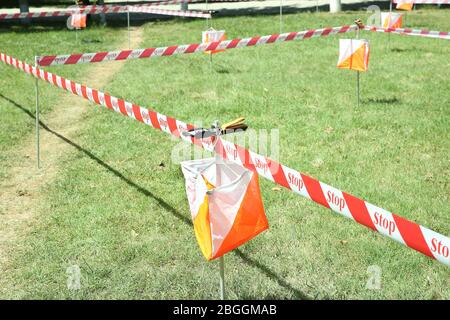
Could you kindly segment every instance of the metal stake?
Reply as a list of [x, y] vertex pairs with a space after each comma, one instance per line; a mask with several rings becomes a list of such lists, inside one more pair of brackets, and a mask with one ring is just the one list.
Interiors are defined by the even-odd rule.
[[[210, 28], [212, 25], [212, 21], [210, 21], [210, 18], [207, 18], [206, 20], [206, 24], [207, 28]], [[208, 0], [206, 0], [205, 9], [206, 12], [208, 12]], [[211, 14], [211, 18], [212, 20], [212, 16]]]
[[209, 56], [210, 67], [210, 71], [212, 71], [213, 63], [213, 56], [212, 58], [213, 55], [211, 51], [209, 54], [210, 58]]
[[[359, 109], [360, 101], [360, 71], [357, 71], [357, 106]], [[356, 31], [356, 39], [359, 39], [359, 27]]]
[[[388, 49], [390, 49], [391, 45], [390, 47], [391, 37], [391, 32], [389, 32], [388, 35]], [[391, 0], [390, 3], [390, 10], [389, 23], [392, 16], [392, 4], [393, 0]], [[381, 21], [381, 27], [383, 27], [383, 21]], [[390, 27], [389, 24], [388, 27]]]
[[[37, 167], [39, 170], [40, 166], [40, 143], [39, 122], [39, 92], [38, 83], [39, 79], [40, 78], [36, 77], [35, 82], [35, 92], [36, 100], [35, 98], [36, 103], [35, 116], [35, 121], [36, 141], [36, 149]], [[38, 56], [35, 56], [35, 64], [36, 76], [38, 71], [37, 69], [38, 61]]]
[[361, 72], [357, 71], [357, 105], [358, 109], [360, 105], [360, 73]]
[[283, 0], [280, 0], [280, 33], [279, 31], [280, 35], [282, 33], [283, 25], [283, 20], [282, 22], [283, 14]]
[[224, 256], [222, 256], [219, 258], [220, 270], [220, 294], [221, 300], [225, 300], [225, 290], [224, 273]]
[[[219, 257], [219, 273], [220, 279], [219, 277], [220, 291], [220, 299], [223, 300], [225, 299], [225, 290], [224, 269], [224, 256]], [[219, 165], [223, 160], [218, 153], [215, 153], [216, 175], [216, 184], [217, 186], [221, 185], [221, 177], [219, 173]], [[220, 124], [217, 120], [213, 123], [215, 124], [216, 128], [220, 128]], [[216, 139], [220, 139], [220, 135], [219, 134], [216, 138]]]

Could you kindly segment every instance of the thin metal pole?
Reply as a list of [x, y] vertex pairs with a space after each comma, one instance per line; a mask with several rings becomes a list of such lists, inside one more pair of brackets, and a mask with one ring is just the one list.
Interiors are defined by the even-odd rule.
[[357, 71], [357, 105], [358, 109], [360, 105], [360, 73], [361, 72]]
[[320, 1], [316, 0], [316, 13], [320, 12], [319, 11], [319, 6], [318, 2]]
[[[390, 9], [389, 20], [389, 24], [390, 24], [391, 19], [390, 21], [390, 19], [392, 18], [392, 10], [393, 4], [392, 6], [393, 0], [391, 0], [390, 3]], [[391, 45], [391, 32], [389, 32], [388, 35], [388, 49], [390, 49]], [[381, 20], [381, 27], [383, 27], [383, 23]], [[390, 27], [389, 25], [387, 26]]]
[[128, 38], [128, 49], [131, 49], [130, 31], [130, 11], [128, 3], [128, 0], [127, 3], [127, 22]]
[[219, 258], [220, 268], [220, 294], [221, 300], [225, 300], [225, 289], [224, 272], [224, 256], [222, 256]]
[[[360, 102], [360, 71], [357, 71], [357, 106], [359, 110]], [[356, 39], [359, 39], [359, 27], [356, 31]]]
[[[224, 267], [224, 256], [222, 255], [219, 259], [219, 276], [220, 294], [220, 298], [221, 300], [225, 300], [225, 288]], [[220, 186], [222, 182], [219, 166], [223, 163], [223, 160], [220, 155], [216, 152], [214, 157], [215, 157], [216, 182], [216, 186]], [[216, 128], [220, 128], [221, 123], [217, 120], [213, 123], [216, 127]], [[216, 139], [220, 139], [220, 135], [219, 134], [216, 138]], [[216, 144], [214, 148], [216, 148], [218, 144]]]
[[283, 16], [283, 0], [280, 0], [280, 32], [279, 32], [281, 35], [283, 28], [283, 20], [282, 22]]
[[[206, 20], [206, 24], [207, 28], [210, 28], [212, 25], [212, 21], [210, 21], [210, 18], [207, 18]], [[208, 12], [209, 8], [208, 4], [208, 0], [206, 0], [206, 3], [205, 12]], [[212, 16], [211, 14], [211, 18], [212, 20]]]
[[[35, 94], [36, 98], [35, 121], [36, 141], [36, 149], [37, 167], [39, 170], [40, 166], [40, 143], [39, 122], [39, 98], [38, 77], [36, 77], [35, 82]], [[38, 57], [39, 56], [35, 56], [35, 65], [36, 71], [37, 73]]]

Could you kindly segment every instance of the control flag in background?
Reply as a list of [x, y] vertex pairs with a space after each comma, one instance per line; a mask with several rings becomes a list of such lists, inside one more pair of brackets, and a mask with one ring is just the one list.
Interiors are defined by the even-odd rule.
[[[225, 30], [216, 30], [211, 28], [211, 29], [202, 32], [202, 43], [208, 43], [221, 41], [225, 41], [226, 39], [226, 34]], [[214, 54], [225, 51], [226, 50], [213, 50], [209, 51], [205, 51], [206, 54]]]
[[400, 10], [411, 11], [412, 11], [414, 4], [415, 3], [402, 2], [401, 3], [397, 3], [396, 5], [396, 9]]
[[402, 15], [401, 13], [387, 12], [382, 12], [381, 15], [381, 26], [384, 28], [401, 28], [402, 26]]

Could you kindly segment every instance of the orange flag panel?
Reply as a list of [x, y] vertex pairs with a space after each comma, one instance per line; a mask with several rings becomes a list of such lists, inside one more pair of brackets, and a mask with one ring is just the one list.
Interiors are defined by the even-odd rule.
[[360, 71], [368, 71], [369, 55], [369, 46], [368, 41], [364, 40], [350, 39], [340, 39], [339, 46], [339, 58], [338, 62], [337, 67], [341, 69], [346, 69]]
[[414, 3], [413, 5], [413, 3], [409, 3], [405, 2], [403, 3], [397, 3], [396, 5], [396, 9], [400, 10], [411, 11], [412, 11]]
[[258, 175], [253, 172], [238, 165], [227, 161], [219, 161], [214, 158], [195, 160], [182, 162], [182, 170], [186, 180], [186, 190], [194, 226], [194, 231], [201, 250], [207, 260], [211, 260], [219, 257], [250, 240], [269, 227], [265, 213], [259, 188]]
[[71, 22], [70, 22], [72, 27], [78, 29], [86, 28], [86, 22], [87, 16], [84, 14], [72, 14], [71, 18]]
[[[209, 29], [211, 30], [203, 31], [202, 34], [202, 43], [208, 43], [221, 41], [225, 41], [226, 39], [226, 32], [223, 30], [219, 30]], [[206, 54], [214, 54], [225, 51], [226, 50], [213, 50], [209, 51], [205, 51]]]

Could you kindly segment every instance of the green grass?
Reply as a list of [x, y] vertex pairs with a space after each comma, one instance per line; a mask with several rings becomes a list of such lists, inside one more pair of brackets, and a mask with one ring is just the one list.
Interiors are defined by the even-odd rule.
[[[206, 54], [198, 54], [128, 62], [126, 66], [105, 89], [115, 95], [186, 121], [208, 124], [217, 118], [226, 121], [244, 115], [252, 129], [280, 129], [280, 162], [446, 235], [450, 234], [449, 106], [450, 46], [446, 41], [391, 35], [389, 48], [386, 34], [361, 33], [371, 44], [370, 71], [361, 75], [362, 103], [359, 109], [355, 107], [355, 73], [336, 69], [339, 36], [228, 51], [214, 56], [214, 65], [211, 71]], [[147, 299], [182, 298], [218, 298], [218, 262], [205, 262], [195, 240], [179, 164], [171, 162], [171, 152], [178, 142], [157, 131], [95, 106], [90, 111], [77, 144], [82, 148], [63, 157], [63, 169], [56, 181], [46, 188], [46, 201], [39, 205], [40, 220], [21, 249], [16, 253], [11, 270], [4, 276], [0, 296], [4, 298]], [[232, 299], [254, 298], [411, 299], [450, 299], [449, 270], [443, 265], [286, 190], [274, 191], [272, 183], [261, 179], [261, 188], [271, 228], [226, 257], [227, 296]], [[178, 21], [146, 24], [144, 47], [199, 42], [205, 21]], [[277, 33], [278, 16], [215, 18], [214, 27], [226, 29], [229, 38]], [[337, 15], [303, 13], [285, 16], [284, 29], [290, 31], [347, 24], [364, 13], [350, 12]], [[444, 31], [450, 30], [449, 10], [425, 10], [408, 14], [408, 25]], [[80, 265], [82, 275], [81, 290], [67, 290], [66, 267]], [[367, 290], [368, 266], [378, 265], [382, 271], [382, 290]], [[2, 94], [33, 101], [31, 80], [19, 79], [22, 93], [15, 93], [14, 88], [3, 89]], [[2, 80], [25, 77], [14, 72], [2, 73]], [[18, 112], [9, 107], [3, 107], [2, 114]], [[18, 125], [9, 123], [10, 132]]]
[[[92, 52], [117, 49], [118, 40], [125, 40], [126, 32], [118, 29], [99, 27], [94, 29], [90, 28], [80, 33], [76, 42], [75, 33], [62, 29], [47, 29], [43, 27], [24, 29], [17, 27], [0, 29], [1, 52], [34, 65], [34, 56], [39, 55], [67, 54], [73, 52]], [[0, 80], [0, 114], [2, 114], [2, 121], [0, 121], [0, 164], [0, 178], [6, 178], [10, 166], [16, 159], [15, 148], [22, 139], [34, 129], [34, 124], [26, 113], [15, 105], [15, 103], [23, 107], [34, 114], [35, 98], [35, 81], [29, 76], [22, 72], [12, 71], [11, 67], [1, 63], [0, 68], [1, 75]], [[44, 122], [48, 113], [53, 110], [54, 105], [62, 95], [68, 94], [45, 84], [40, 84], [40, 97], [41, 101], [40, 112]], [[90, 66], [87, 65], [78, 65], [61, 68], [57, 67], [48, 69], [68, 78], [83, 82], [90, 81], [82, 76]]]

